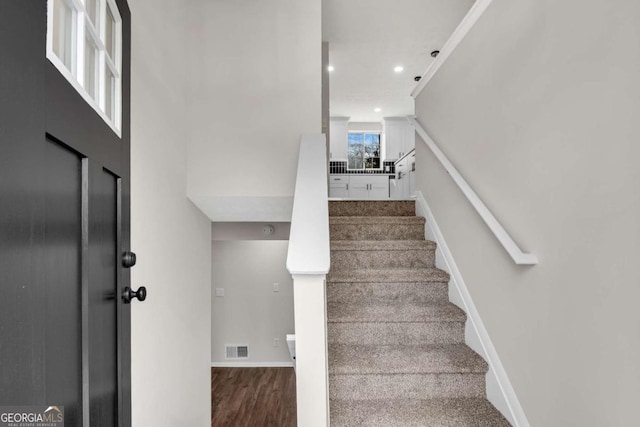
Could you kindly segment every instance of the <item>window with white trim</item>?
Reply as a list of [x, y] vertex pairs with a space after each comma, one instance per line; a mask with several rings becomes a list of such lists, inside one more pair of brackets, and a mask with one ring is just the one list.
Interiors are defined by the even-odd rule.
[[122, 105], [121, 83], [122, 61], [122, 21], [115, 0], [48, 0], [47, 35], [47, 57], [50, 61], [112, 129], [121, 137]]
[[348, 152], [348, 170], [375, 169], [381, 169], [381, 164], [380, 154], [381, 148], [381, 136], [379, 132], [350, 132], [348, 134], [347, 148]]

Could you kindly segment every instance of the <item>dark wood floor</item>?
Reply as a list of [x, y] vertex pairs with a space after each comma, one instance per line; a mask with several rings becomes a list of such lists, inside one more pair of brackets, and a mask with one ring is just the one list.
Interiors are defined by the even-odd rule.
[[296, 427], [296, 403], [295, 374], [293, 368], [211, 368], [212, 405], [212, 427], [265, 427], [269, 426], [278, 427]]

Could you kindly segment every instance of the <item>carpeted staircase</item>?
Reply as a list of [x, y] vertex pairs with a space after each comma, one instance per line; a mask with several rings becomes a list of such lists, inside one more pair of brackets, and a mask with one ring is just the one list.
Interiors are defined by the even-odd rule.
[[331, 270], [327, 279], [330, 411], [332, 427], [397, 426], [509, 426], [508, 422], [487, 400], [485, 394], [485, 376], [488, 364], [464, 343], [465, 313], [448, 300], [448, 273], [435, 268], [435, 243], [424, 240], [425, 218], [415, 217], [415, 201], [330, 201]]

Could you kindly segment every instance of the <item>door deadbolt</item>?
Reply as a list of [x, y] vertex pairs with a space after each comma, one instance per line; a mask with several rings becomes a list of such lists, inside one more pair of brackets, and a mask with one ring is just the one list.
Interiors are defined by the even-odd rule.
[[129, 251], [125, 251], [122, 255], [122, 266], [126, 268], [130, 268], [134, 266], [135, 265], [137, 260], [136, 255], [134, 252]]

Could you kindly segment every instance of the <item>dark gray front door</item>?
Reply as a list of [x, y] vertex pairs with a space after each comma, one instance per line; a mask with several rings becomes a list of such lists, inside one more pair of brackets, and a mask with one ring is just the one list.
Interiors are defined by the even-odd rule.
[[130, 426], [130, 304], [125, 304], [122, 297], [124, 288], [130, 286], [130, 272], [122, 264], [122, 253], [129, 250], [129, 169], [130, 157], [129, 102], [130, 16], [126, 1], [116, 1], [122, 17], [123, 52], [122, 79], [122, 138], [116, 135], [46, 58], [47, 3], [43, 0], [0, 0], [0, 405], [57, 405], [65, 408], [65, 426]]

